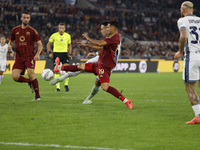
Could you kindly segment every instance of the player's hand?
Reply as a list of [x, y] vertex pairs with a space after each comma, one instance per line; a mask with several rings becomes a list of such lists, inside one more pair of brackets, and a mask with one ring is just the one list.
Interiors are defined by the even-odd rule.
[[34, 57], [34, 60], [40, 60], [40, 56], [36, 54]]
[[51, 54], [53, 53], [49, 54], [49, 58], [53, 58], [53, 54]]
[[14, 58], [14, 53], [10, 53], [10, 57], [13, 58]]
[[88, 53], [87, 58], [89, 58], [91, 56], [96, 56], [96, 53], [94, 52], [90, 52], [92, 53]]
[[89, 36], [86, 34], [82, 34], [82, 35], [85, 39], [89, 40]]
[[80, 46], [86, 47], [86, 43], [80, 42], [75, 42]]
[[179, 53], [181, 52], [179, 51], [176, 53], [175, 54], [174, 59], [177, 60], [182, 57], [183, 57], [183, 53]]
[[10, 45], [8, 45], [8, 49], [9, 51], [12, 50], [12, 46]]
[[69, 56], [69, 60], [72, 60], [72, 56], [70, 54]]

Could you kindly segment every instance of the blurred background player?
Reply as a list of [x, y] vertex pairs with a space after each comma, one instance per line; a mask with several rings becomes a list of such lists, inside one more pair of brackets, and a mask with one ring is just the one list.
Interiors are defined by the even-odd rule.
[[[67, 33], [65, 31], [65, 24], [63, 23], [59, 23], [58, 27], [59, 31], [55, 33], [50, 36], [49, 41], [47, 44], [47, 49], [49, 53], [49, 57], [52, 58], [53, 56], [53, 62], [58, 57], [63, 65], [69, 65], [69, 60], [72, 60], [71, 54], [72, 50], [71, 41], [71, 36]], [[68, 82], [69, 82], [69, 78], [66, 78], [65, 81], [65, 91], [69, 91]], [[54, 78], [59, 78], [60, 76], [60, 71], [58, 70], [54, 70], [55, 73]], [[60, 92], [60, 83], [57, 83], [56, 86], [56, 92]], [[53, 51], [51, 48], [53, 44]], [[51, 53], [53, 52], [53, 54]]]
[[[42, 43], [40, 39], [40, 37], [37, 31], [29, 25], [30, 19], [30, 13], [25, 11], [22, 14], [21, 18], [22, 24], [13, 28], [11, 33], [11, 37], [9, 43], [8, 48], [10, 51], [15, 40], [15, 53], [16, 55], [15, 62], [12, 69], [12, 77], [16, 82], [27, 83], [32, 86], [35, 92], [35, 96], [34, 101], [41, 100], [41, 98], [39, 92], [39, 86], [37, 78], [35, 78], [35, 72], [34, 74], [35, 64], [35, 60], [40, 60], [40, 54], [42, 50]], [[34, 52], [34, 43], [36, 42], [38, 46], [38, 50], [36, 54]], [[29, 78], [27, 78], [23, 77], [26, 69]]]
[[188, 122], [185, 123], [188, 124], [195, 124], [200, 123], [200, 110], [199, 97], [195, 89], [195, 85], [200, 79], [200, 43], [199, 39], [200, 33], [200, 17], [193, 15], [193, 3], [189, 1], [186, 1], [182, 3], [181, 8], [181, 17], [177, 22], [180, 33], [179, 45], [179, 49], [177, 53], [175, 55], [175, 59], [177, 60], [183, 56], [184, 51], [185, 53], [183, 68], [183, 80], [185, 83], [186, 90], [191, 104], [192, 104], [192, 108], [195, 114], [195, 118], [192, 120]]
[[6, 42], [6, 38], [5, 36], [1, 36], [0, 42], [1, 40], [0, 47], [0, 85], [2, 81], [4, 76], [3, 74], [6, 70], [7, 58], [7, 53], [10, 53], [11, 58], [12, 57], [14, 56], [14, 52], [12, 50], [8, 50], [8, 44]]
[[105, 91], [111, 94], [122, 101], [125, 105], [127, 107], [130, 109], [134, 108], [133, 107], [132, 100], [125, 98], [118, 90], [113, 87], [109, 85], [110, 79], [111, 71], [116, 65], [115, 58], [117, 49], [120, 43], [120, 38], [118, 33], [118, 29], [119, 25], [117, 21], [112, 21], [108, 23], [107, 29], [109, 33], [109, 37], [103, 40], [97, 40], [91, 39], [88, 35], [84, 34], [82, 36], [92, 44], [98, 46], [103, 47], [100, 52], [98, 62], [96, 63], [83, 63], [76, 65], [70, 65], [66, 66], [62, 65], [58, 65], [59, 63], [58, 61], [57, 64], [54, 69], [57, 69], [62, 70], [76, 72], [74, 71], [82, 70], [93, 73], [98, 76], [101, 84], [101, 88]]

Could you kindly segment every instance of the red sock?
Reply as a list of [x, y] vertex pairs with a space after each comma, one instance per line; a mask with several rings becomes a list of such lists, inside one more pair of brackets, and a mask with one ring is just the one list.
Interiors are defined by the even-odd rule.
[[39, 91], [39, 87], [38, 80], [36, 78], [32, 81], [31, 82], [31, 83], [33, 87], [35, 92], [35, 96], [38, 97], [40, 97]]
[[80, 70], [76, 67], [79, 65], [65, 65], [67, 66], [62, 65], [61, 68], [61, 70], [74, 72], [77, 71], [78, 71]]
[[31, 81], [29, 79], [22, 76], [21, 75], [17, 82], [27, 82], [27, 83]]
[[111, 94], [117, 98], [123, 101], [125, 98], [118, 90], [113, 87], [109, 86], [107, 90], [107, 92]]

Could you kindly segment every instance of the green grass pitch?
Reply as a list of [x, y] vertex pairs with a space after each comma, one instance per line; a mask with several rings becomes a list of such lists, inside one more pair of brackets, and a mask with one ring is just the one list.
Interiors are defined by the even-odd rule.
[[[134, 109], [130, 110], [119, 100], [107, 93], [101, 90], [93, 99], [92, 105], [83, 105], [82, 102], [88, 96], [95, 81], [95, 76], [92, 74], [82, 74], [74, 78], [70, 78], [69, 83], [70, 92], [64, 92], [64, 83], [61, 83], [61, 93], [55, 93], [55, 86], [50, 86], [48, 82], [43, 80], [40, 75], [36, 75], [38, 79], [42, 101], [34, 102], [31, 101], [34, 97], [26, 83], [17, 83], [12, 80], [10, 75], [5, 75], [0, 88], [0, 149], [3, 150], [64, 150], [64, 149], [79, 150], [83, 149], [106, 150], [191, 150], [199, 148], [200, 130], [200, 125], [185, 125], [185, 122], [193, 119], [194, 115], [186, 93], [181, 73], [148, 73], [144, 74], [136, 73], [112, 73], [110, 85], [121, 91], [123, 89], [124, 96], [133, 100]], [[200, 89], [196, 88], [198, 93]]]

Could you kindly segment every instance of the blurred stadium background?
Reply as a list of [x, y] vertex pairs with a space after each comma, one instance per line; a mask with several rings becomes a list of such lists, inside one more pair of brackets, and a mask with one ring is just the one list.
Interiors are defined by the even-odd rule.
[[[49, 37], [52, 33], [57, 31], [57, 26], [59, 22], [64, 22], [67, 26], [67, 32], [72, 35], [73, 61], [85, 61], [88, 52], [92, 51], [92, 49], [84, 49], [76, 46], [75, 42], [82, 39], [81, 33], [87, 33], [93, 38], [98, 39], [102, 39], [99, 29], [99, 25], [102, 21], [115, 19], [119, 21], [122, 40], [122, 51], [115, 71], [122, 72], [171, 72], [176, 71], [181, 72], [182, 59], [179, 61], [179, 65], [174, 63], [173, 58], [174, 54], [178, 49], [178, 45], [179, 33], [176, 22], [180, 17], [180, 6], [183, 0], [0, 0], [0, 36], [5, 35], [9, 41], [11, 29], [15, 26], [21, 24], [20, 17], [21, 10], [27, 10], [31, 12], [31, 20], [30, 25], [34, 27], [39, 32], [43, 45], [43, 51], [41, 55], [41, 60], [36, 63], [36, 76], [39, 82], [42, 101], [34, 103], [30, 101], [33, 96], [27, 85], [17, 83], [12, 80], [10, 75], [5, 75], [0, 88], [0, 150], [36, 150], [34, 149], [57, 150], [69, 149], [78, 150], [86, 149], [101, 150], [190, 150], [198, 149], [200, 136], [198, 133], [200, 131], [199, 126], [186, 126], [185, 122], [191, 119], [194, 114], [189, 104], [188, 98], [181, 77], [181, 73], [134, 73], [113, 73], [111, 84], [119, 90], [123, 89], [123, 95], [134, 100], [134, 110], [127, 109], [122, 103], [110, 95], [101, 90], [94, 100], [92, 105], [83, 106], [82, 103], [85, 98], [90, 92], [96, 77], [92, 74], [84, 74], [70, 80], [70, 92], [66, 93], [65, 92], [55, 93], [55, 86], [49, 86], [49, 82], [44, 81], [40, 74], [46, 65], [50, 65], [52, 61], [48, 56], [46, 47]], [[199, 0], [191, 0], [195, 7], [194, 14], [200, 16], [200, 5]], [[7, 61], [7, 69], [5, 74], [10, 74], [14, 60]], [[8, 59], [12, 59], [8, 55]]]
[[[31, 11], [31, 20], [30, 25], [34, 27], [40, 34], [43, 44], [43, 50], [41, 55], [41, 59], [47, 60], [48, 57], [46, 45], [51, 34], [57, 31], [57, 26], [59, 22], [66, 22], [66, 31], [72, 36], [73, 60], [85, 59], [88, 53], [93, 50], [89, 48], [81, 48], [77, 46], [75, 42], [79, 40], [83, 40], [81, 35], [84, 33], [88, 33], [92, 38], [101, 39], [99, 24], [106, 20], [115, 20], [119, 21], [122, 44], [122, 49], [120, 59], [146, 59], [150, 60], [157, 59], [173, 60], [174, 53], [178, 50], [178, 44], [179, 32], [177, 26], [177, 21], [180, 16], [180, 6], [183, 0], [139, 0], [141, 1], [133, 0], [0, 0], [1, 11], [0, 12], [0, 35], [5, 35], [9, 41], [11, 29], [15, 26], [21, 24], [20, 15], [21, 11], [26, 10]], [[200, 5], [197, 1], [193, 0], [195, 8], [194, 13], [199, 16], [200, 12], [197, 9]], [[12, 59], [8, 55], [8, 59]]]

